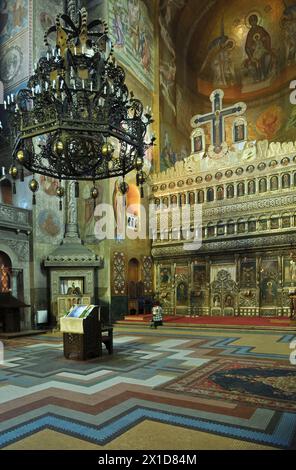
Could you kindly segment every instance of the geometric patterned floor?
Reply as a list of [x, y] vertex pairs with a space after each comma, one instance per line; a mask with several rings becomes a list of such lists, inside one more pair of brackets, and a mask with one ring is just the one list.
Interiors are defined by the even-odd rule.
[[[64, 359], [61, 336], [49, 334], [5, 341], [4, 364], [0, 365], [0, 449], [78, 449], [116, 450], [169, 449], [179, 450], [224, 449], [296, 449], [296, 403], [294, 397], [296, 390], [296, 366], [290, 364], [290, 343], [296, 336], [292, 332], [276, 331], [178, 327], [163, 327], [153, 330], [146, 326], [129, 326], [115, 327], [114, 338], [114, 353], [111, 357], [105, 351], [102, 358], [82, 362]], [[192, 374], [199, 377], [206, 370], [223, 363], [252, 364], [252, 370], [261, 365], [261, 370], [288, 370], [289, 380], [287, 387], [289, 396], [277, 396], [281, 406], [265, 401], [251, 402], [242, 398], [244, 390], [234, 391], [222, 396], [200, 392], [196, 394], [186, 389], [186, 378]], [[266, 377], [265, 384], [270, 387], [270, 378]]]

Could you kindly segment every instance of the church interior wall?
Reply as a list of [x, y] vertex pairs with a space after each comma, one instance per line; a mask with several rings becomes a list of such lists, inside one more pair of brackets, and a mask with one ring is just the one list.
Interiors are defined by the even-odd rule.
[[[279, 237], [289, 233], [292, 238], [295, 217], [293, 193], [295, 184], [294, 137], [295, 108], [290, 102], [289, 82], [296, 68], [296, 55], [290, 41], [295, 22], [280, 0], [258, 6], [254, 0], [238, 2], [220, 0], [206, 4], [192, 21], [197, 4], [192, 0], [175, 4], [162, 0], [158, 2], [113, 0], [83, 1], [90, 10], [90, 20], [97, 16], [105, 17], [108, 22], [116, 59], [125, 68], [127, 85], [142, 102], [156, 113], [154, 131], [158, 140], [154, 149], [146, 155], [146, 169], [153, 182], [152, 189], [155, 198], [161, 200], [175, 196], [182, 202], [191, 200], [190, 192], [199, 203], [205, 202], [203, 212], [203, 233], [207, 246], [221, 237], [235, 235], [230, 247], [239, 257], [239, 249], [233, 249], [238, 237], [253, 239], [270, 231]], [[65, 206], [59, 211], [56, 195], [57, 181], [40, 175], [36, 206], [32, 206], [26, 175], [25, 183], [17, 183], [17, 194], [13, 196], [13, 204], [33, 211], [33, 237], [30, 270], [34, 285], [31, 289], [34, 310], [46, 308], [48, 296], [48, 278], [42, 262], [61, 242], [64, 234]], [[78, 205], [78, 221], [81, 238], [84, 244], [104, 259], [104, 265], [99, 271], [95, 289], [103, 305], [117, 317], [129, 311], [127, 284], [115, 293], [114, 284], [113, 259], [115, 250], [123, 255], [126, 266], [133, 256], [141, 262], [151, 256], [151, 241], [122, 239], [100, 241], [93, 235], [97, 218], [93, 212], [93, 201], [89, 194], [93, 183], [81, 183]], [[200, 154], [190, 170], [191, 162], [185, 164], [187, 173], [181, 177], [183, 161], [191, 154], [191, 117], [198, 112], [202, 114], [210, 111], [209, 93], [216, 88], [224, 91], [224, 107], [238, 101], [246, 102], [247, 141], [239, 146], [233, 144], [233, 116], [225, 120], [226, 142], [230, 148], [229, 159], [216, 163]], [[10, 20], [0, 47], [0, 53], [3, 58], [12, 46], [18, 52], [21, 40], [25, 45], [24, 53], [19, 55], [21, 65], [6, 90], [13, 93], [25, 82], [36, 59], [44, 52], [43, 35], [62, 8], [59, 0], [22, 0], [17, 11], [13, 11], [8, 1], [7, 9]], [[250, 19], [252, 8], [262, 35], [271, 41], [271, 48], [268, 55], [269, 67], [262, 63], [256, 73], [247, 61], [246, 48], [247, 38], [251, 28]], [[269, 202], [278, 201], [282, 209], [252, 210], [246, 205], [241, 206], [243, 212], [223, 213], [222, 208], [230, 202], [245, 204], [249, 196]], [[118, 179], [96, 183], [99, 193], [96, 204], [107, 201], [115, 210]], [[180, 189], [153, 190], [154, 174], [158, 169], [159, 160], [162, 173], [158, 174], [160, 185], [173, 183]], [[178, 264], [181, 277], [191, 275], [188, 263], [182, 266]], [[207, 146], [211, 138], [211, 128], [209, 124], [203, 126]], [[143, 203], [147, 206], [150, 195], [147, 186]], [[156, 286], [159, 281], [159, 265], [154, 270]], [[290, 179], [289, 189], [283, 181], [287, 173]], [[211, 297], [207, 297], [205, 309], [210, 309]], [[127, 176], [127, 182], [132, 185], [134, 174]], [[8, 72], [8, 68], [2, 67], [2, 80]], [[255, 54], [263, 54], [259, 43]], [[206, 201], [210, 190], [213, 200]], [[152, 250], [161, 248], [154, 242]], [[225, 176], [228, 171], [233, 173], [232, 177]], [[187, 265], [188, 273], [181, 272]], [[154, 48], [152, 40], [158, 37]], [[259, 256], [255, 249], [255, 259]]]

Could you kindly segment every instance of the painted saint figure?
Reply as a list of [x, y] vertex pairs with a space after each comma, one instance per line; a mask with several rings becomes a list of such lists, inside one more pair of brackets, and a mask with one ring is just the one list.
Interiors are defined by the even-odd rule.
[[187, 289], [187, 285], [184, 283], [182, 282], [178, 285], [177, 290], [177, 304], [180, 305], [184, 305], [187, 301], [188, 294]]
[[167, 268], [163, 268], [162, 270], [161, 268], [160, 275], [160, 280], [162, 284], [167, 284], [170, 280], [170, 273], [168, 269]]
[[247, 35], [245, 46], [245, 51], [248, 57], [248, 59], [243, 63], [253, 77], [255, 82], [266, 80], [271, 74], [275, 64], [275, 56], [271, 46], [271, 38], [268, 32], [263, 27], [258, 25], [258, 17], [255, 13], [249, 16], [249, 23], [251, 27]]
[[221, 306], [220, 299], [219, 295], [217, 293], [215, 296], [214, 294], [213, 301], [213, 306], [215, 307], [219, 307]]
[[249, 196], [251, 194], [255, 194], [255, 182], [256, 181], [252, 180], [248, 182], [248, 192]]
[[203, 150], [203, 146], [202, 137], [200, 134], [199, 136], [195, 136], [193, 140], [194, 152], [199, 152]]
[[125, 45], [124, 30], [122, 20], [122, 15], [120, 11], [114, 6], [113, 9], [114, 14], [113, 25], [113, 33], [115, 37], [115, 46], [119, 47], [123, 47]]
[[291, 281], [295, 281], [296, 279], [296, 264], [294, 260], [291, 260], [290, 263], [290, 269], [289, 267], [290, 277]]
[[235, 142], [239, 142], [245, 140], [245, 128], [244, 124], [236, 124], [234, 128], [234, 140]]

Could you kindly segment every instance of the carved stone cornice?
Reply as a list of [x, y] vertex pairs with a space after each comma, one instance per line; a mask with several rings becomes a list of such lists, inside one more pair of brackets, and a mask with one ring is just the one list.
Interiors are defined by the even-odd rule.
[[290, 247], [291, 245], [296, 243], [296, 233], [291, 233], [287, 234], [276, 235], [272, 234], [268, 236], [255, 236], [252, 238], [238, 238], [226, 240], [225, 239], [212, 241], [204, 241], [200, 249], [191, 251], [187, 250], [184, 250], [184, 243], [180, 242], [179, 244], [160, 246], [153, 246], [152, 251], [152, 255], [154, 258], [173, 257], [187, 257], [191, 255], [195, 256], [198, 254], [203, 254], [211, 252], [218, 253], [222, 251], [239, 251], [249, 249], [257, 249], [272, 248], [284, 246]]
[[[223, 177], [221, 181], [216, 181], [213, 179], [209, 185], [215, 185], [232, 182], [231, 180], [247, 179], [286, 171], [290, 171], [295, 168], [296, 142], [268, 142], [268, 140], [264, 140], [256, 142], [256, 147], [255, 158], [244, 160], [242, 151], [238, 149], [234, 150], [230, 150], [224, 158], [214, 160], [206, 157], [208, 163], [207, 168], [202, 168], [200, 156], [196, 154], [190, 155], [183, 160], [177, 162], [171, 167], [161, 172], [152, 174], [150, 178], [152, 187], [161, 183], [169, 185], [170, 182], [175, 182], [190, 177], [194, 177], [198, 175], [204, 178], [207, 173], [214, 175], [218, 171], [233, 170], [234, 179], [228, 179]], [[238, 179], [234, 171], [239, 167], [243, 168], [243, 173]], [[254, 171], [251, 175], [245, 171], [249, 165], [254, 165]], [[278, 161], [275, 168], [269, 165], [274, 160]], [[257, 168], [263, 161], [265, 165], [264, 168]], [[205, 185], [200, 184], [199, 188]], [[154, 191], [155, 194], [159, 191]]]
[[52, 254], [48, 255], [44, 261], [44, 266], [47, 267], [75, 267], [79, 266], [84, 267], [94, 267], [99, 268], [104, 265], [103, 258], [97, 255], [86, 247], [78, 243], [76, 244], [63, 244], [58, 247]]
[[282, 195], [274, 197], [272, 197], [272, 193], [268, 193], [270, 197], [264, 197], [257, 195], [256, 197], [252, 196], [245, 196], [250, 200], [246, 201], [239, 201], [236, 198], [237, 203], [231, 203], [226, 200], [223, 200], [223, 207], [220, 201], [220, 206], [203, 209], [203, 214], [204, 218], [211, 218], [211, 221], [213, 216], [220, 216], [225, 214], [230, 215], [230, 214], [239, 213], [243, 212], [245, 214], [254, 215], [254, 212], [259, 212], [266, 209], [275, 211], [273, 210], [275, 209], [279, 210], [283, 207], [287, 206], [292, 205], [294, 210], [296, 199], [296, 195], [292, 193], [286, 195]]
[[12, 228], [24, 230], [28, 231], [31, 227], [29, 219], [29, 210], [21, 209], [16, 207], [0, 204], [0, 226], [8, 228]]

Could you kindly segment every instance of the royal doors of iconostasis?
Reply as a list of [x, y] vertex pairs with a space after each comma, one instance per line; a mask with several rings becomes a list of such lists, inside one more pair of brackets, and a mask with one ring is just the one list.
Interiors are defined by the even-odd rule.
[[238, 290], [236, 282], [231, 278], [231, 272], [224, 269], [220, 269], [217, 273], [214, 280], [211, 284], [210, 288], [211, 292], [211, 315], [218, 316], [233, 316], [238, 314], [237, 298], [237, 294]]

